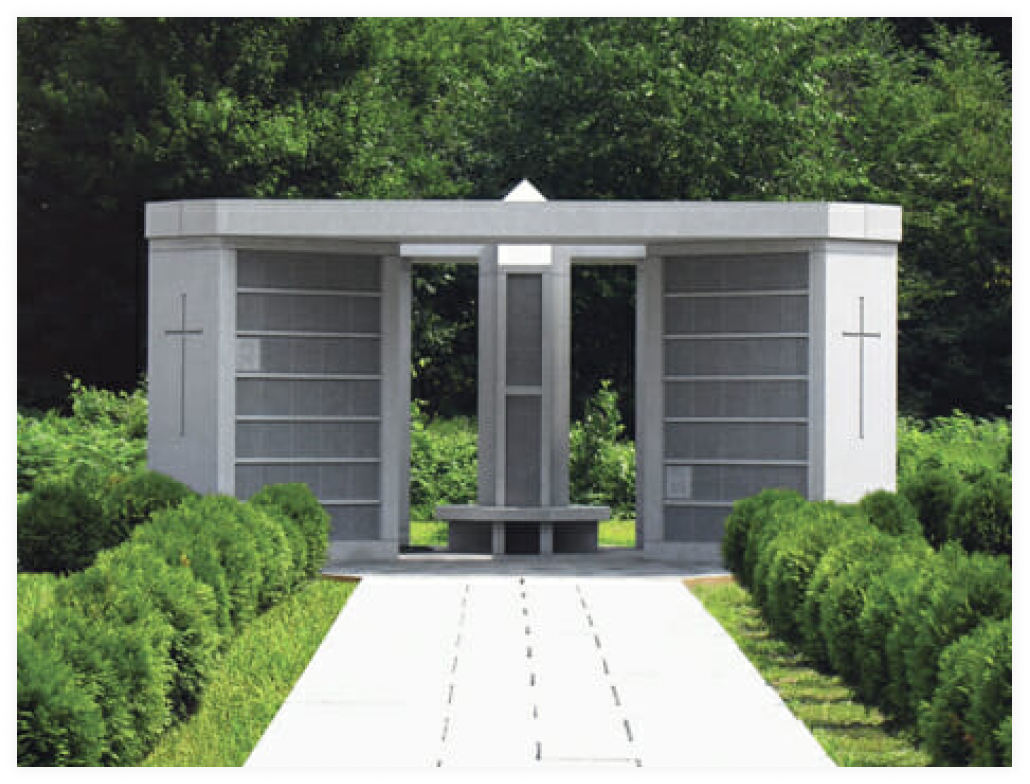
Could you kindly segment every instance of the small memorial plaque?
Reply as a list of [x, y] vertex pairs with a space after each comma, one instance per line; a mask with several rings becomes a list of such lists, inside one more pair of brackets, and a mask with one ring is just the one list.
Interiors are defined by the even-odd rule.
[[237, 370], [243, 372], [253, 372], [261, 370], [261, 340], [257, 338], [238, 338], [236, 356]]
[[692, 466], [676, 465], [671, 465], [665, 467], [665, 498], [670, 499], [690, 499], [692, 495]]

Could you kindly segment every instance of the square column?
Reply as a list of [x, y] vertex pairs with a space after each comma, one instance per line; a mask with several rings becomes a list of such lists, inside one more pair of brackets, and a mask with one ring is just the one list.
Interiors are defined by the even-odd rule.
[[151, 240], [149, 265], [148, 394], [148, 468], [179, 479], [199, 493], [234, 493], [235, 425], [235, 251], [218, 240]]
[[810, 254], [812, 298], [811, 327], [810, 472], [809, 497], [853, 503], [872, 490], [896, 488], [897, 365], [897, 246], [891, 243], [827, 242], [818, 244]]
[[611, 515], [607, 507], [569, 507], [568, 457], [569, 453], [570, 260], [568, 250], [546, 246], [485, 246], [480, 253], [479, 344], [480, 348], [478, 413], [479, 419], [478, 505], [474, 507], [439, 507], [437, 517], [448, 520], [451, 550], [485, 552], [486, 540], [477, 530], [490, 526], [489, 552], [588, 552], [597, 549], [597, 522]]

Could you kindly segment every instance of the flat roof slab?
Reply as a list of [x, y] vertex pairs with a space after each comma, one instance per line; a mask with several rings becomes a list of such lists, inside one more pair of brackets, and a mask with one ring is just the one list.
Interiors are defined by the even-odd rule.
[[204, 237], [243, 238], [314, 238], [372, 242], [438, 243], [617, 244], [666, 243], [706, 240], [749, 239], [829, 239], [898, 242], [901, 238], [901, 207], [891, 205], [821, 202], [696, 202], [584, 201], [513, 202], [458, 200], [316, 200], [213, 199], [149, 203], [146, 208], [146, 237], [151, 240]]

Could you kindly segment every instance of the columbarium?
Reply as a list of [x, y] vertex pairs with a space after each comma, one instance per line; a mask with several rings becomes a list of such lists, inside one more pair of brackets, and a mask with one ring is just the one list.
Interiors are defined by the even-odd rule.
[[394, 558], [408, 540], [411, 267], [419, 263], [473, 263], [479, 265], [479, 478], [477, 503], [437, 509], [457, 550], [500, 553], [589, 552], [597, 548], [597, 524], [608, 508], [570, 505], [568, 492], [570, 266], [579, 263], [633, 264], [637, 271], [636, 389], [637, 547], [644, 554], [686, 560], [716, 556], [732, 501], [771, 487], [793, 488], [813, 499], [856, 500], [871, 490], [895, 487], [897, 245], [901, 237], [901, 210], [897, 206], [841, 203], [547, 201], [525, 182], [503, 201], [203, 200], [151, 203], [145, 212], [149, 255], [149, 466], [197, 489], [247, 498], [267, 483], [304, 482], [330, 514], [332, 559]]

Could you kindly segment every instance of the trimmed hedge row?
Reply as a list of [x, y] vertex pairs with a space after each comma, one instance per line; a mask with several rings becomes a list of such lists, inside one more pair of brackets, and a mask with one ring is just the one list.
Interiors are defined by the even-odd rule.
[[91, 567], [62, 579], [44, 578], [36, 589], [28, 575], [19, 580], [20, 591], [24, 586], [26, 618], [18, 618], [18, 765], [137, 765], [171, 724], [195, 711], [215, 659], [231, 637], [250, 619], [297, 589], [324, 561], [328, 544], [328, 517], [305, 485], [285, 485], [267, 489], [255, 503], [216, 496], [187, 498], [179, 507], [159, 510], [121, 545], [100, 553]]
[[724, 562], [751, 593], [774, 633], [798, 646], [817, 666], [840, 674], [865, 702], [877, 705], [900, 721], [913, 724], [939, 764], [1003, 765], [1011, 745], [1011, 568], [1009, 558], [964, 550], [957, 542], [946, 542], [937, 552], [922, 538], [913, 508], [904, 497], [882, 491], [871, 494], [855, 505], [806, 501], [794, 491], [770, 490], [736, 503], [728, 520], [723, 545]]
[[918, 470], [902, 485], [902, 492], [914, 507], [925, 536], [934, 547], [941, 547], [946, 541], [957, 541], [968, 551], [1012, 556], [1012, 526], [1011, 473], [981, 466], [966, 475], [934, 458], [930, 458], [921, 463]]
[[31, 495], [17, 506], [17, 542], [19, 571], [65, 573], [79, 571], [91, 564], [98, 553], [126, 540], [137, 526], [144, 522], [156, 511], [176, 506], [185, 499], [196, 497], [196, 493], [180, 482], [157, 472], [142, 470], [127, 474], [115, 473], [101, 477], [84, 471], [37, 482]]

